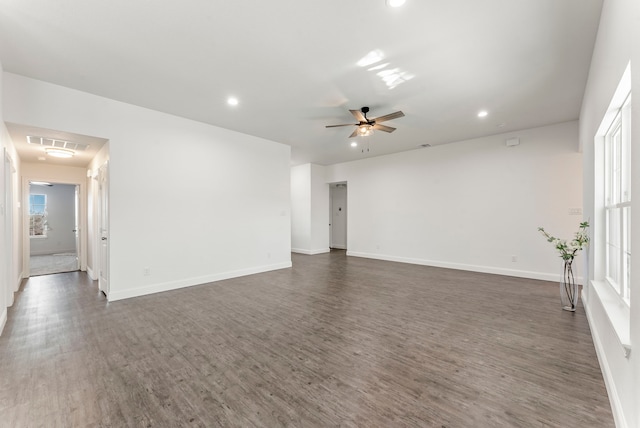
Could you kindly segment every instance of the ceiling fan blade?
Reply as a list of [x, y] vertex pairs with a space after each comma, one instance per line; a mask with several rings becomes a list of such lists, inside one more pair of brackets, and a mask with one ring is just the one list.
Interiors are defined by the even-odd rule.
[[376, 123], [391, 120], [405, 116], [403, 115], [405, 114], [401, 111], [397, 111], [397, 112], [392, 113], [376, 118], [375, 119]]
[[358, 126], [358, 124], [341, 124], [337, 125], [330, 125], [324, 126], [327, 128], [339, 127], [350, 126]]
[[358, 129], [360, 128], [356, 128], [353, 132], [348, 138], [352, 138], [358, 136]]
[[396, 130], [396, 128], [378, 124], [377, 122], [374, 126], [373, 124], [373, 129], [382, 131], [390, 133]]
[[349, 110], [354, 117], [360, 122], [367, 122], [367, 121], [361, 111], [357, 110]]

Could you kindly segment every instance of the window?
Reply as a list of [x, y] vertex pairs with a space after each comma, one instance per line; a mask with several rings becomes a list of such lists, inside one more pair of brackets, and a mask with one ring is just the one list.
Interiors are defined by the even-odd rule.
[[46, 237], [47, 232], [46, 215], [46, 201], [47, 203], [46, 195], [42, 194], [29, 194], [29, 231], [30, 237]]
[[629, 93], [622, 105], [618, 110], [604, 138], [604, 192], [605, 270], [605, 279], [628, 304], [630, 300], [630, 265], [631, 253], [630, 238], [631, 216], [631, 197], [630, 193], [631, 179], [631, 141], [630, 136], [631, 128], [630, 105], [631, 97]]

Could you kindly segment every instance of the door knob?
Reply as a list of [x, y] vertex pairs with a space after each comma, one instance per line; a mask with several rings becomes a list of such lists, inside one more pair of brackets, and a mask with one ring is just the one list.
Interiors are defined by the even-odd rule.
[[102, 237], [101, 240], [104, 241], [108, 239], [106, 237]]

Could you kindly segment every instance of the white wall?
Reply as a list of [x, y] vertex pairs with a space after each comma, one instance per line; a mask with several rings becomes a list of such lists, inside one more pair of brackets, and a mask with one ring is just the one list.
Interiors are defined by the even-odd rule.
[[71, 252], [76, 252], [76, 243], [74, 230], [75, 224], [75, 185], [57, 183], [52, 186], [46, 186], [30, 185], [30, 194], [46, 194], [47, 214], [46, 218], [48, 227], [46, 238], [30, 238], [30, 255], [41, 255]]
[[[594, 141], [597, 129], [600, 125], [627, 64], [631, 61], [632, 79], [632, 201], [640, 201], [640, 193], [640, 142], [640, 42], [640, 3], [636, 0], [605, 0], [580, 117], [580, 143], [584, 153], [584, 204], [585, 214], [594, 217], [596, 204]], [[630, 328], [632, 351], [626, 358], [605, 310], [607, 303], [601, 299], [591, 282], [582, 293], [588, 297], [586, 307], [592, 333], [609, 393], [616, 422], [618, 427], [640, 427], [640, 356], [635, 348], [640, 342], [640, 290], [640, 259], [634, 254], [631, 267], [631, 293], [630, 320], [626, 320]], [[640, 212], [633, 203], [631, 248], [640, 248], [640, 227]], [[594, 271], [592, 262], [589, 276], [594, 279]], [[594, 259], [594, 245], [590, 249], [590, 258]], [[602, 235], [602, 231], [595, 229], [592, 233]]]
[[297, 166], [291, 168], [291, 235], [292, 241], [291, 246], [293, 252], [309, 254], [311, 247], [311, 163]]
[[[582, 156], [578, 151], [578, 125], [576, 121], [487, 137], [335, 165], [327, 167], [327, 182], [348, 181], [348, 254], [358, 256], [542, 279], [557, 280], [561, 271], [561, 260], [550, 244], [543, 239], [537, 230], [540, 225], [557, 236], [570, 237], [577, 229], [583, 216], [569, 215], [569, 209], [582, 207]], [[505, 139], [519, 136], [521, 144], [515, 147], [505, 147]]]
[[[22, 225], [19, 210], [21, 198], [20, 193], [20, 162], [4, 122], [4, 111], [0, 102], [0, 188], [2, 192], [0, 199], [0, 333], [1, 335], [7, 319], [7, 308], [13, 304], [14, 298], [14, 292], [18, 290], [21, 279], [22, 266], [20, 230]], [[5, 165], [5, 153], [11, 160], [12, 166]], [[0, 99], [4, 91], [4, 85], [0, 80]], [[12, 217], [12, 225], [7, 221]], [[0, 62], [0, 74], [3, 66]]]
[[329, 251], [329, 188], [325, 176], [325, 167], [312, 164], [304, 164], [291, 168], [291, 200], [292, 214], [291, 221], [292, 251], [310, 255], [324, 253]]
[[[290, 147], [285, 145], [119, 102], [4, 72], [4, 119], [11, 122], [105, 138], [109, 140], [110, 190], [110, 301], [233, 277], [291, 266], [290, 193]], [[56, 109], [50, 109], [51, 99], [58, 100]], [[149, 268], [150, 275], [144, 275], [145, 268]]]
[[329, 200], [330, 196], [329, 191], [329, 186], [326, 181], [326, 168], [319, 165], [311, 164], [311, 184], [311, 247], [313, 254], [316, 254], [329, 251], [329, 227], [330, 219]]

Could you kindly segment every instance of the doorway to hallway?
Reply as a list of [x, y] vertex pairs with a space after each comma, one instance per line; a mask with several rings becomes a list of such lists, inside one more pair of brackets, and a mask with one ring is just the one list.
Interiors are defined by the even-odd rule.
[[79, 186], [75, 184], [70, 184], [35, 181], [29, 181], [28, 225], [29, 247], [29, 276], [36, 276], [80, 270], [79, 255]]
[[330, 221], [330, 249], [347, 249], [347, 182], [342, 182], [340, 183], [332, 183], [330, 186], [330, 208], [331, 212]]

